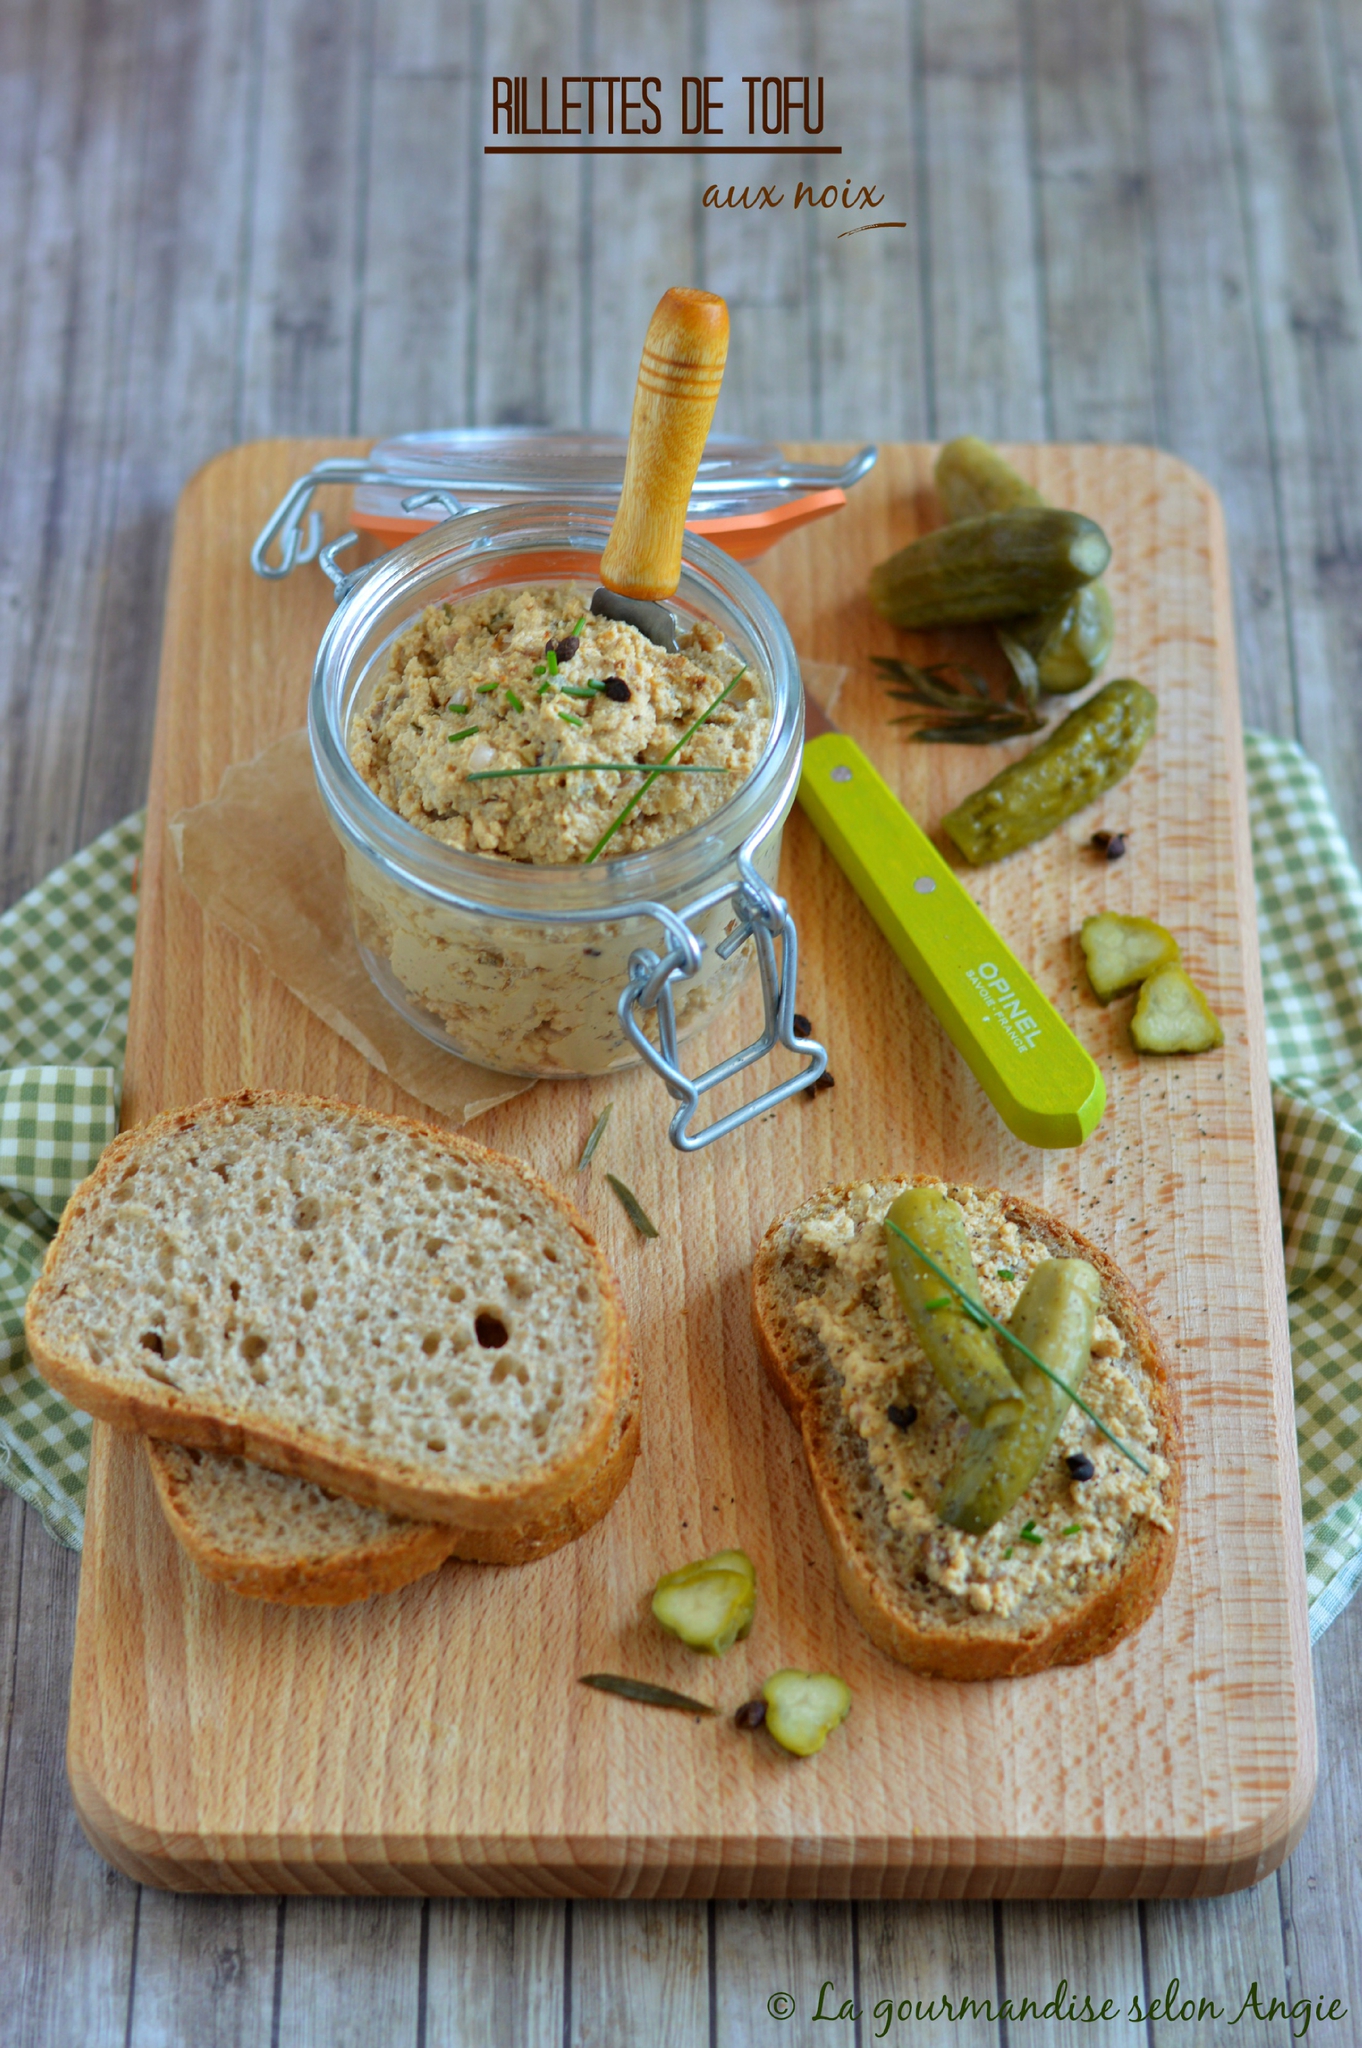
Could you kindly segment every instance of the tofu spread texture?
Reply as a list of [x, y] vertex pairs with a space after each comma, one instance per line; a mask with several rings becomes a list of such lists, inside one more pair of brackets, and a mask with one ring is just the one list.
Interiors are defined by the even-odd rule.
[[[1082, 1395], [1101, 1420], [1151, 1468], [1148, 1477], [1098, 1432], [1080, 1409], [1072, 1404], [1042, 1469], [1016, 1505], [984, 1535], [968, 1535], [940, 1523], [933, 1510], [938, 1490], [969, 1427], [939, 1384], [916, 1339], [889, 1274], [883, 1218], [902, 1183], [857, 1186], [847, 1205], [803, 1220], [795, 1249], [808, 1272], [798, 1318], [822, 1347], [841, 1380], [843, 1409], [865, 1443], [873, 1471], [886, 1496], [889, 1521], [915, 1553], [915, 1564], [937, 1588], [971, 1613], [1024, 1622], [1032, 1612], [1083, 1598], [1117, 1564], [1142, 1518], [1170, 1528], [1164, 1493], [1169, 1474], [1138, 1367], [1118, 1326], [1105, 1312], [1098, 1315]], [[971, 1191], [961, 1206], [986, 1308], [1006, 1322], [1034, 1268], [1054, 1254], [1041, 1237], [1005, 1217], [997, 1191]], [[1065, 1461], [1076, 1452], [1091, 1460], [1093, 1477], [1078, 1481]]]
[[[657, 647], [634, 627], [591, 614], [589, 587], [493, 589], [459, 603], [433, 605], [395, 643], [369, 703], [352, 722], [348, 748], [356, 771], [385, 804], [419, 830], [451, 847], [540, 866], [584, 862], [652, 765], [661, 762], [743, 666], [717, 626], [703, 619], [684, 628], [676, 654]], [[722, 773], [660, 775], [603, 850], [611, 858], [656, 847], [701, 823], [733, 796], [757, 765], [770, 729], [771, 713], [763, 679], [749, 670], [681, 751], [678, 760]], [[472, 781], [473, 773], [557, 765], [571, 772]], [[593, 761], [638, 763], [639, 776], [572, 767]]]
[[[582, 866], [635, 794], [640, 799], [602, 849], [596, 873], [617, 857], [662, 847], [713, 817], [757, 770], [773, 726], [769, 680], [748, 670], [712, 621], [690, 622], [676, 654], [660, 649], [633, 627], [592, 615], [589, 587], [498, 587], [459, 602], [432, 605], [394, 641], [368, 703], [356, 709], [347, 737], [352, 766], [381, 802], [427, 837], [498, 868]], [[650, 919], [521, 922], [407, 885], [346, 841], [346, 872], [357, 938], [373, 973], [412, 1022], [462, 1057], [501, 1072], [551, 1076], [598, 1074], [637, 1060], [616, 1013], [636, 948], [657, 946], [659, 931]], [[716, 949], [737, 921], [726, 899], [692, 926], [705, 949], [699, 970], [675, 994], [678, 1036], [697, 1030], [724, 1005], [751, 968], [751, 946], [723, 959]], [[660, 774], [642, 794], [646, 775], [684, 739], [677, 762], [721, 772]], [[777, 830], [768, 834], [755, 854], [758, 871], [773, 884], [781, 846]], [[730, 682], [735, 686], [690, 738], [685, 737]], [[629, 764], [629, 773], [572, 766], [595, 761]], [[550, 770], [472, 780], [491, 769]]]

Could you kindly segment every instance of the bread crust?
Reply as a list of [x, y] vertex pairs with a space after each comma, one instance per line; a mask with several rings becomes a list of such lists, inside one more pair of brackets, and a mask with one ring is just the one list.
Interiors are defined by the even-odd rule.
[[[194, 1447], [239, 1456], [412, 1520], [486, 1531], [518, 1528], [529, 1517], [550, 1514], [569, 1500], [602, 1464], [630, 1378], [629, 1341], [618, 1284], [590, 1228], [570, 1201], [526, 1164], [432, 1125], [318, 1097], [275, 1091], [246, 1089], [166, 1112], [118, 1136], [68, 1203], [26, 1308], [25, 1329], [35, 1368], [51, 1386], [83, 1411], [111, 1425]], [[226, 1403], [154, 1382], [130, 1388], [62, 1353], [47, 1331], [47, 1315], [62, 1283], [63, 1266], [79, 1224], [138, 1151], [200, 1122], [256, 1107], [279, 1107], [340, 1117], [437, 1144], [455, 1158], [508, 1174], [547, 1201], [579, 1238], [593, 1266], [601, 1303], [602, 1332], [597, 1369], [598, 1397], [587, 1427], [572, 1447], [519, 1485], [436, 1483], [387, 1460], [339, 1448], [306, 1428], [242, 1414]]]
[[640, 1387], [634, 1374], [629, 1399], [603, 1463], [577, 1494], [554, 1510], [510, 1530], [460, 1531], [440, 1524], [405, 1521], [381, 1539], [314, 1557], [284, 1550], [270, 1555], [231, 1549], [211, 1536], [194, 1512], [192, 1496], [175, 1470], [174, 1451], [186, 1448], [148, 1437], [143, 1440], [153, 1480], [171, 1532], [204, 1575], [243, 1596], [289, 1605], [332, 1606], [348, 1604], [398, 1589], [439, 1568], [448, 1559], [493, 1565], [517, 1566], [534, 1562], [573, 1541], [604, 1517], [622, 1492], [632, 1472], [640, 1442]]
[[[821, 1204], [846, 1200], [859, 1182], [824, 1188], [769, 1228], [754, 1262], [752, 1300], [754, 1329], [764, 1365], [778, 1396], [801, 1430], [816, 1503], [832, 1548], [839, 1581], [858, 1619], [877, 1646], [921, 1675], [964, 1682], [1026, 1675], [1104, 1655], [1145, 1621], [1169, 1584], [1176, 1549], [1182, 1435], [1175, 1396], [1148, 1317], [1131, 1283], [1110, 1256], [1060, 1219], [1028, 1200], [996, 1189], [1005, 1219], [1044, 1239], [1056, 1257], [1086, 1259], [1101, 1276], [1104, 1308], [1135, 1349], [1169, 1474], [1166, 1491], [1170, 1529], [1142, 1520], [1117, 1577], [1072, 1607], [1059, 1609], [1044, 1627], [971, 1634], [965, 1615], [958, 1633], [922, 1627], [882, 1582], [858, 1524], [844, 1453], [836, 1440], [831, 1400], [840, 1404], [840, 1379], [834, 1374], [822, 1385], [801, 1370], [780, 1341], [774, 1291], [778, 1234], [790, 1219]], [[919, 1175], [898, 1178], [899, 1188], [941, 1184], [937, 1176]], [[961, 1184], [945, 1183], [948, 1195], [958, 1198], [973, 1191]]]

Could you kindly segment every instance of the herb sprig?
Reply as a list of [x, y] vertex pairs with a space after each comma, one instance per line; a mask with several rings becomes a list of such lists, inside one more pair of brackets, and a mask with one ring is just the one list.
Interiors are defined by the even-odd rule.
[[[951, 660], [922, 667], [901, 659], [874, 656], [874, 664], [890, 680], [889, 697], [914, 707], [889, 722], [916, 725], [909, 737], [922, 742], [987, 744], [1040, 730], [1043, 722], [1030, 689], [1019, 674], [1006, 647], [1009, 658], [1009, 675], [1003, 699], [994, 696], [983, 674], [963, 661]], [[935, 723], [918, 722], [935, 717]]]
[[659, 773], [663, 771], [706, 721], [728, 697], [749, 666], [745, 661], [725, 686], [649, 774], [643, 784], [628, 800], [598, 840], [586, 857], [584, 865], [595, 861], [611, 838], [630, 815]]
[[[599, 770], [611, 772], [645, 774], [653, 764], [632, 762], [584, 761], [550, 763], [477, 771], [466, 777], [469, 781], [509, 777]], [[671, 774], [729, 774], [729, 768], [701, 764], [658, 765], [656, 772]]]
[[605, 1178], [619, 1201], [630, 1221], [641, 1236], [656, 1239], [659, 1235], [658, 1229], [645, 1212], [632, 1190], [612, 1173], [606, 1172]]
[[1076, 1391], [1011, 1330], [964, 1290], [961, 1284], [890, 1218], [885, 1216], [885, 1226], [901, 1239], [958, 1298], [965, 1314], [980, 1327], [990, 1327], [1065, 1393], [1108, 1441], [1133, 1463], [1144, 1476], [1149, 1476], [1150, 1468], [1109, 1429]]
[[592, 1688], [643, 1704], [710, 1716], [717, 1714], [717, 1709], [711, 1704], [651, 1683], [610, 1673], [593, 1673], [580, 1676], [579, 1682]]
[[607, 1103], [593, 1125], [576, 1164], [576, 1171], [583, 1172], [588, 1168], [601, 1141], [613, 1110], [613, 1101]]

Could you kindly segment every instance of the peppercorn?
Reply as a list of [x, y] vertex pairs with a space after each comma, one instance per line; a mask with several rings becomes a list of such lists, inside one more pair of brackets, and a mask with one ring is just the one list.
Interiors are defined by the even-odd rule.
[[745, 1703], [736, 1710], [734, 1718], [736, 1724], [746, 1730], [754, 1730], [760, 1728], [765, 1721], [767, 1709], [765, 1699], [755, 1698]]
[[1110, 862], [1120, 859], [1126, 852], [1125, 833], [1100, 830], [1091, 834], [1091, 843], [1095, 849], [1104, 854], [1105, 859]]
[[1070, 1453], [1065, 1459], [1070, 1474], [1076, 1481], [1087, 1481], [1095, 1476], [1095, 1467], [1091, 1459], [1082, 1452]]
[[802, 1091], [807, 1099], [813, 1099], [819, 1092], [835, 1086], [834, 1077], [826, 1071], [815, 1081]]
[[887, 1416], [892, 1425], [902, 1431], [908, 1430], [917, 1419], [917, 1409], [912, 1403], [902, 1406], [892, 1405], [887, 1408]]
[[793, 1030], [796, 1037], [808, 1039], [812, 1037], [812, 1026], [810, 1020], [801, 1013], [795, 1013], [792, 1019]]
[[601, 685], [602, 693], [615, 702], [624, 703], [631, 701], [632, 692], [628, 684], [621, 677], [610, 677], [603, 680]]

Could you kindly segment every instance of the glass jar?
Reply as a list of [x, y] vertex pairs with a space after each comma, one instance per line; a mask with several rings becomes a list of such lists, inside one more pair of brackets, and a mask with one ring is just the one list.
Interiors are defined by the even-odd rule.
[[[782, 827], [799, 786], [804, 709], [797, 662], [786, 628], [766, 593], [737, 563], [701, 537], [685, 536], [681, 585], [670, 602], [682, 626], [698, 617], [715, 622], [766, 692], [771, 721], [757, 766], [733, 796], [700, 824], [655, 848], [587, 864], [540, 866], [455, 849], [421, 832], [386, 806], [352, 766], [347, 741], [356, 711], [367, 704], [393, 641], [435, 601], [461, 601], [487, 589], [573, 582], [595, 588], [610, 522], [598, 513], [544, 501], [454, 517], [348, 578], [333, 566], [342, 540], [327, 550], [340, 601], [317, 654], [309, 702], [309, 736], [321, 799], [342, 846], [357, 943], [375, 984], [413, 1027], [457, 1056], [497, 1071], [546, 1078], [588, 1077], [647, 1060], [683, 1106], [671, 1123], [672, 1142], [691, 1150], [815, 1079], [826, 1063], [822, 1048], [793, 1034], [796, 934], [775, 888]], [[729, 1004], [755, 960], [763, 977], [767, 1013], [762, 1038], [695, 1081], [680, 1072], [676, 1047]], [[806, 1056], [805, 1070], [698, 1134], [688, 1129], [699, 1096], [779, 1043]]]

